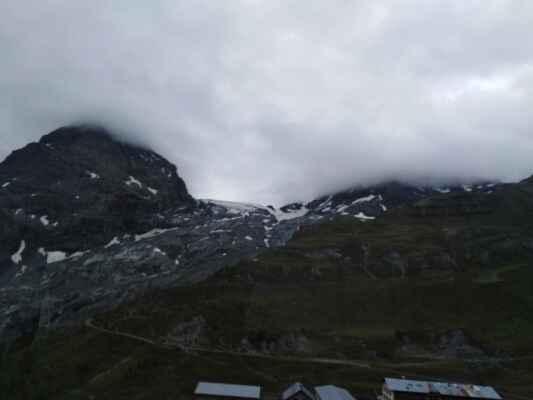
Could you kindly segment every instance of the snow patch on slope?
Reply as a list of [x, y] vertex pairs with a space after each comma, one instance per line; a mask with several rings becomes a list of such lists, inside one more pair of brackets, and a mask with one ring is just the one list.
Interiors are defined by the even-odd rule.
[[305, 207], [300, 208], [302, 209], [285, 212], [281, 210], [257, 204], [227, 201], [208, 199], [200, 200], [200, 201], [222, 207], [226, 209], [229, 214], [246, 215], [252, 212], [267, 212], [275, 218], [277, 222], [299, 218], [304, 216], [310, 211]]
[[38, 253], [42, 255], [42, 256], [46, 258], [46, 264], [50, 264], [63, 261], [81, 257], [90, 252], [90, 250], [82, 251], [77, 251], [69, 255], [65, 252], [61, 251], [47, 251], [42, 247], [38, 249]]
[[12, 262], [18, 265], [22, 260], [22, 254], [24, 251], [26, 247], [26, 243], [23, 239], [20, 244], [19, 248], [16, 253], [14, 253], [11, 257]]
[[359, 213], [353, 216], [356, 218], [362, 220], [373, 220], [376, 218], [374, 217], [368, 216], [364, 213], [363, 212], [359, 212]]
[[355, 200], [352, 202], [352, 205], [359, 204], [364, 202], [368, 202], [374, 200], [377, 196], [371, 194], [371, 195], [366, 196]]
[[319, 210], [329, 205], [331, 202], [333, 196], [329, 196], [329, 197], [317, 206], [317, 210]]
[[170, 231], [174, 231], [174, 230], [178, 229], [177, 226], [176, 228], [172, 228], [166, 229], [157, 228], [142, 234], [134, 235], [134, 238], [135, 242], [146, 239], [155, 237]]
[[47, 251], [43, 248], [39, 248], [39, 253], [46, 257], [46, 260], [47, 264], [63, 261], [67, 258], [67, 254], [65, 252], [61, 251]]
[[120, 244], [120, 242], [118, 238], [119, 237], [114, 237], [109, 243], [104, 246], [105, 249], [106, 247], [106, 249], [114, 245], [116, 245]]
[[134, 177], [130, 175], [128, 180], [124, 182], [126, 183], [125, 184], [129, 186], [133, 185], [137, 185], [140, 188], [144, 187], [143, 186], [141, 182]]
[[91, 171], [86, 171], [86, 172], [90, 177], [92, 179], [99, 179], [100, 177], [99, 175]]
[[303, 207], [298, 210], [293, 210], [286, 212], [284, 212], [280, 210], [272, 210], [268, 208], [267, 209], [271, 215], [273, 215], [279, 223], [280, 222], [285, 220], [289, 220], [302, 217], [306, 215], [309, 211], [306, 207], [302, 206]]
[[259, 209], [266, 209], [266, 207], [259, 205], [248, 203], [244, 203], [228, 201], [206, 199], [201, 201], [208, 204], [213, 204], [227, 209], [229, 213], [238, 214], [246, 212], [255, 211]]

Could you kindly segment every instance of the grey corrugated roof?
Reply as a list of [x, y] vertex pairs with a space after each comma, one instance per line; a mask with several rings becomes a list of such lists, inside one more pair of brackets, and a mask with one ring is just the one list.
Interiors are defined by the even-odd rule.
[[385, 383], [390, 391], [396, 391], [418, 393], [427, 393], [434, 392], [443, 395], [461, 397], [470, 397], [497, 400], [501, 400], [501, 396], [491, 387], [487, 386], [468, 385], [453, 383], [418, 381], [402, 379], [385, 378]]
[[410, 392], [421, 393], [428, 393], [430, 392], [428, 383], [426, 382], [401, 379], [385, 378], [385, 383], [389, 389], [389, 390], [394, 391]]
[[328, 385], [324, 386], [314, 387], [320, 399], [321, 400], [355, 400], [350, 393], [346, 390], [342, 388], [332, 385]]
[[195, 390], [194, 395], [204, 395], [228, 397], [234, 397], [252, 399], [260, 399], [261, 388], [258, 386], [252, 386], [229, 384], [217, 383], [203, 382], [199, 382]]
[[285, 400], [292, 396], [300, 391], [301, 391], [306, 394], [309, 398], [313, 399], [315, 398], [314, 394], [301, 383], [300, 382], [296, 382], [290, 386], [283, 392], [281, 396], [282, 400]]

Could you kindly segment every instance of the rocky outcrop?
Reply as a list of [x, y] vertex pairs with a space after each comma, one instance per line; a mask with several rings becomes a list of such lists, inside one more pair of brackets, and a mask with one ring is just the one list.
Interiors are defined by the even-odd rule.
[[[74, 126], [59, 129], [13, 153], [0, 166], [0, 340], [9, 340], [25, 334], [32, 335], [47, 329], [78, 323], [96, 313], [132, 299], [149, 290], [201, 282], [224, 268], [272, 247], [282, 246], [303, 226], [307, 227], [339, 217], [368, 222], [397, 206], [444, 192], [470, 193], [471, 187], [432, 189], [394, 183], [354, 189], [321, 198], [306, 204], [294, 203], [278, 209], [258, 205], [209, 200], [196, 200], [191, 197], [175, 166], [153, 151], [122, 142], [103, 128], [91, 126]], [[343, 269], [352, 269], [358, 264], [370, 276], [411, 275], [413, 266], [423, 266], [429, 256], [428, 266], [435, 264], [434, 258], [447, 269], [455, 268], [454, 260], [446, 254], [428, 255], [406, 254], [393, 248], [383, 255], [369, 244], [356, 241], [339, 249], [306, 250], [306, 258], [331, 259]], [[309, 279], [324, 279], [328, 272], [317, 267], [308, 271]], [[288, 275], [282, 272], [276, 279], [286, 279]], [[481, 190], [491, 190], [492, 186], [483, 186]]]
[[[305, 208], [309, 210], [308, 217], [315, 220], [328, 219], [337, 216], [350, 216], [365, 221], [371, 220], [389, 210], [406, 205], [417, 204], [417, 206], [409, 209], [412, 214], [425, 216], [438, 215], [462, 215], [461, 213], [475, 213], [479, 214], [490, 212], [490, 208], [487, 204], [485, 195], [493, 192], [496, 186], [492, 183], [482, 182], [471, 185], [452, 185], [440, 187], [436, 186], [422, 186], [396, 181], [392, 181], [366, 187], [360, 186], [321, 197], [306, 204]], [[298, 202], [285, 207], [293, 209], [297, 208]], [[445, 199], [441, 202], [430, 200], [434, 199]], [[449, 198], [457, 199], [450, 203]]]
[[162, 342], [166, 345], [179, 348], [185, 351], [193, 350], [199, 347], [207, 346], [209, 343], [207, 336], [208, 325], [204, 317], [200, 315], [193, 318], [189, 321], [178, 323], [166, 336]]
[[240, 350], [247, 352], [274, 353], [283, 353], [310, 354], [313, 350], [313, 343], [303, 333], [298, 332], [271, 333], [263, 331], [257, 331], [251, 333], [242, 339], [240, 345]]
[[8, 156], [0, 165], [0, 236], [0, 263], [17, 250], [22, 239], [31, 245], [69, 252], [105, 243], [116, 234], [125, 231], [151, 228], [151, 216], [177, 206], [194, 207], [194, 201], [188, 193], [184, 182], [178, 175], [175, 166], [152, 151], [126, 144], [115, 139], [103, 128], [83, 126], [61, 128], [45, 136], [39, 142], [30, 144]]
[[297, 219], [303, 214], [279, 211], [272, 208], [238, 203], [194, 200], [189, 194], [174, 165], [152, 151], [121, 142], [101, 127], [78, 126], [62, 128], [11, 154], [0, 166], [0, 339], [7, 340], [23, 335], [37, 334], [45, 329], [78, 323], [96, 313], [132, 299], [149, 290], [193, 283], [203, 280], [225, 267], [267, 248], [284, 244], [298, 228]]
[[400, 343], [401, 343], [397, 350], [397, 354], [403, 356], [428, 358], [449, 359], [476, 359], [488, 357], [490, 355], [488, 351], [484, 346], [474, 339], [463, 329], [458, 328], [442, 332], [416, 331], [400, 331], [396, 332], [396, 336]]

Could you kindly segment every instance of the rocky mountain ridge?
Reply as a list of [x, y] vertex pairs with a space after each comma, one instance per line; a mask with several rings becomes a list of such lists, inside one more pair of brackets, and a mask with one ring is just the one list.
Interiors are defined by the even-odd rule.
[[348, 189], [305, 203], [294, 203], [280, 208], [251, 204], [191, 198], [179, 176], [167, 176], [175, 167], [151, 151], [131, 146], [87, 128], [70, 128], [23, 149], [0, 165], [0, 307], [0, 392], [15, 398], [160, 398], [189, 397], [198, 380], [255, 383], [274, 391], [302, 377], [318, 382], [331, 382], [370, 395], [382, 383], [383, 371], [392, 370], [407, 377], [434, 376], [447, 380], [486, 383], [531, 396], [533, 313], [533, 269], [533, 179], [514, 184], [479, 183], [444, 187], [419, 186], [397, 182]]
[[103, 243], [114, 233], [142, 226], [154, 214], [176, 206], [191, 207], [195, 202], [188, 193], [184, 182], [177, 174], [176, 167], [153, 152], [119, 142], [104, 129], [92, 127], [65, 127], [46, 135], [37, 143], [31, 143], [22, 149], [15, 151], [0, 164], [0, 208], [2, 212], [0, 235], [0, 261], [7, 251], [18, 245], [23, 237], [46, 248], [60, 244], [63, 251], [70, 252]]
[[204, 280], [225, 267], [254, 256], [271, 247], [283, 246], [300, 227], [343, 217], [361, 221], [370, 221], [393, 208], [442, 193], [477, 193], [484, 196], [493, 192], [495, 184], [443, 188], [422, 188], [395, 182], [344, 191], [306, 203], [294, 203], [278, 209], [258, 205], [212, 200], [194, 200], [188, 192], [174, 165], [152, 151], [120, 142], [104, 129], [90, 126], [60, 128], [40, 140], [12, 153], [0, 166], [0, 316], [0, 338], [7, 340], [55, 327], [76, 323], [96, 313], [132, 299], [150, 289], [186, 285]]

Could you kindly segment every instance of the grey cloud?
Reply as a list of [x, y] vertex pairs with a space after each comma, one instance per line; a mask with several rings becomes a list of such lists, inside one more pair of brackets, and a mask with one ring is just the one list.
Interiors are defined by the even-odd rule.
[[529, 1], [376, 1], [291, 1], [229, 0], [224, 2], [167, 0], [153, 1], [130, 1], [4, 0], [0, 6], [0, 157], [61, 125], [88, 120], [108, 125], [134, 141], [146, 144], [176, 163], [194, 196], [274, 203], [305, 199], [343, 187], [394, 177], [437, 180], [481, 178], [516, 180], [533, 174], [533, 112], [533, 27], [533, 4]]

